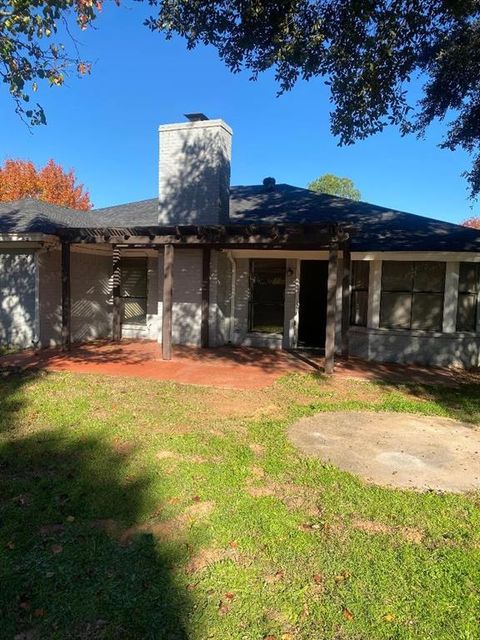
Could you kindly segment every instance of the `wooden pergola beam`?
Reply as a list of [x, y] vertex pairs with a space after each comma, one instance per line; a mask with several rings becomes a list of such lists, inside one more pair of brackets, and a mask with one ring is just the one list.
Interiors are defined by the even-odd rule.
[[211, 252], [210, 248], [203, 248], [202, 255], [202, 278], [201, 301], [201, 347], [209, 347], [209, 319], [210, 297], [210, 266]]
[[70, 243], [66, 241], [63, 241], [61, 247], [61, 292], [62, 314], [62, 326], [61, 330], [62, 340], [62, 348], [65, 350], [69, 350], [71, 346], [71, 280], [70, 273], [71, 269], [70, 252]]
[[337, 244], [332, 244], [329, 249], [328, 268], [327, 295], [326, 341], [325, 342], [325, 374], [331, 375], [334, 369], [335, 347], [336, 319], [337, 274], [338, 262], [338, 248]]
[[326, 248], [333, 242], [343, 242], [354, 230], [349, 226], [333, 224], [241, 224], [196, 226], [192, 225], [144, 227], [88, 228], [80, 228], [58, 229], [58, 236], [73, 243], [94, 243], [142, 246], [146, 247], [167, 245], [184, 246], [200, 245], [218, 248], [240, 248], [244, 247], [253, 248], [283, 247], [295, 245], [299, 247]]
[[172, 341], [173, 311], [173, 277], [174, 249], [173, 245], [169, 244], [164, 246], [163, 279], [163, 293], [162, 316], [162, 356], [163, 360], [171, 360], [172, 356]]
[[267, 237], [260, 235], [245, 236], [240, 234], [217, 240], [207, 236], [194, 236], [180, 237], [172, 235], [164, 236], [151, 236], [137, 235], [126, 238], [115, 236], [87, 235], [77, 235], [69, 236], [69, 242], [77, 244], [116, 244], [126, 247], [132, 246], [155, 247], [169, 245], [192, 247], [198, 245], [214, 248], [282, 248], [293, 246], [300, 248], [326, 249], [333, 238], [327, 234], [315, 235], [296, 236], [292, 238], [281, 236]]
[[121, 339], [121, 258], [120, 249], [115, 245], [113, 245], [112, 260], [112, 295], [113, 299], [112, 318], [112, 338], [114, 342], [119, 342]]
[[349, 355], [349, 336], [350, 316], [351, 294], [351, 252], [350, 241], [346, 241], [342, 248], [343, 257], [342, 292], [342, 354], [345, 359], [348, 359]]

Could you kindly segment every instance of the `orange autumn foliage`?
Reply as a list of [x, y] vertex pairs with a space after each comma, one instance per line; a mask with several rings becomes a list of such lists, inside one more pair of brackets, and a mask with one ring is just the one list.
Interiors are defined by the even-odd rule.
[[466, 220], [462, 223], [465, 226], [477, 229], [480, 229], [480, 217], [473, 217]]
[[76, 179], [73, 170], [65, 172], [63, 168], [52, 160], [48, 161], [44, 167], [38, 170], [31, 161], [7, 159], [0, 169], [0, 201], [12, 201], [27, 197], [35, 198], [53, 204], [80, 210], [90, 210], [92, 206], [88, 193], [81, 184], [76, 184]]

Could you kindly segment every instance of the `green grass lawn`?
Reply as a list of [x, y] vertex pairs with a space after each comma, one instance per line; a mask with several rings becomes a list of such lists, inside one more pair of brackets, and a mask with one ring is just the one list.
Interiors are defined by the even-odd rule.
[[286, 439], [287, 426], [299, 417], [327, 410], [388, 410], [453, 417], [480, 424], [480, 386], [468, 383], [457, 389], [397, 386], [292, 375], [261, 391], [228, 391], [141, 380], [60, 374], [0, 378], [0, 638], [23, 640], [54, 639], [103, 639], [275, 640], [479, 639], [480, 633], [480, 495], [457, 496], [392, 490], [366, 485], [351, 475], [298, 454]]

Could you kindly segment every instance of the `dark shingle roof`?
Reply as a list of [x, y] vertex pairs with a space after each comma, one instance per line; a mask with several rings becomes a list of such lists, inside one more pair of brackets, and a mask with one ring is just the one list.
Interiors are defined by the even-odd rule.
[[[394, 210], [363, 202], [357, 202], [314, 192], [285, 184], [278, 184], [271, 191], [262, 186], [237, 186], [231, 188], [230, 215], [232, 223], [287, 222], [293, 223], [336, 222], [354, 225], [358, 231], [352, 242], [352, 249], [358, 251], [378, 250], [383, 251], [467, 251], [480, 252], [480, 231], [425, 217]], [[158, 217], [158, 202], [157, 198], [84, 212], [55, 206], [28, 198], [10, 203], [0, 203], [0, 233], [31, 232], [55, 233], [56, 229], [64, 227], [83, 227], [88, 228], [156, 226]]]
[[231, 189], [230, 214], [233, 222], [254, 222], [260, 219], [265, 222], [335, 222], [354, 225], [359, 232], [352, 240], [352, 249], [358, 251], [376, 250], [383, 251], [473, 251], [480, 252], [480, 231], [418, 215], [399, 211], [363, 202], [359, 202], [328, 195], [315, 193], [309, 190], [285, 184], [280, 184], [270, 191], [261, 186], [238, 186]]
[[54, 234], [57, 228], [82, 225], [87, 226], [93, 222], [93, 213], [80, 211], [47, 203], [31, 198], [25, 198], [11, 202], [0, 202], [0, 233], [39, 233]]
[[127, 227], [132, 226], [154, 226], [158, 224], [158, 198], [154, 198], [141, 201], [113, 206], [94, 210], [93, 214], [96, 220], [96, 227], [123, 226]]

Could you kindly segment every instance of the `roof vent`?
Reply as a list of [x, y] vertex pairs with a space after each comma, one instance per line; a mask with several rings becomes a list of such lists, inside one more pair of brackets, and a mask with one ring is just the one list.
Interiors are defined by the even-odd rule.
[[184, 114], [187, 119], [191, 122], [197, 122], [209, 120], [209, 119], [205, 114], [201, 113], [190, 113], [188, 114]]
[[276, 182], [275, 178], [271, 177], [267, 177], [263, 179], [263, 185], [267, 191], [271, 191], [275, 188]]

